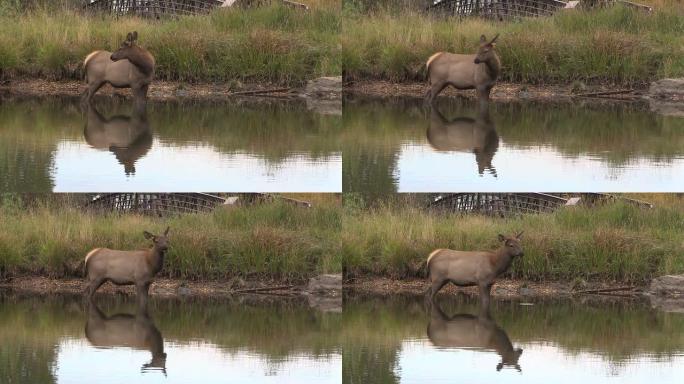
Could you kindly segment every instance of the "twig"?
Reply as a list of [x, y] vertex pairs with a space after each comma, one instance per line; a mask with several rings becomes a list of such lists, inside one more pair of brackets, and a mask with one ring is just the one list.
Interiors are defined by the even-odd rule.
[[618, 291], [631, 290], [635, 288], [634, 286], [627, 286], [625, 287], [619, 287], [609, 288], [595, 289], [579, 291], [574, 292], [572, 293], [579, 294], [587, 294], [602, 293], [613, 292]]
[[228, 94], [230, 95], [250, 95], [254, 94], [271, 93], [290, 91], [291, 88], [277, 88], [276, 89], [254, 90], [246, 91], [232, 92]]
[[634, 89], [627, 89], [629, 90], [608, 91], [597, 92], [578, 94], [573, 96], [580, 97], [594, 97], [611, 95], [628, 93], [633, 92], [634, 92]]
[[242, 293], [261, 292], [277, 290], [290, 289], [294, 287], [294, 285], [288, 285], [284, 286], [265, 287], [255, 288], [243, 289], [231, 291], [231, 293]]

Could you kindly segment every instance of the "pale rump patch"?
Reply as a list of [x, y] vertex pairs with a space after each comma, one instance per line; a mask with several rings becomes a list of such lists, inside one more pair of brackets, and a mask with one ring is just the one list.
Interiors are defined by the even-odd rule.
[[427, 263], [429, 266], [429, 263], [432, 257], [436, 255], [438, 253], [442, 251], [444, 249], [437, 249], [435, 250], [428, 256]]
[[429, 67], [430, 65], [432, 61], [433, 61], [439, 56], [445, 52], [438, 52], [434, 54], [427, 60], [426, 67], [430, 68]]
[[86, 66], [89, 60], [92, 59], [93, 56], [101, 52], [103, 52], [99, 50], [91, 53], [85, 58], [84, 62], [84, 66]]
[[88, 253], [85, 258], [85, 263], [87, 264], [88, 259], [97, 252], [103, 248], [95, 248]]

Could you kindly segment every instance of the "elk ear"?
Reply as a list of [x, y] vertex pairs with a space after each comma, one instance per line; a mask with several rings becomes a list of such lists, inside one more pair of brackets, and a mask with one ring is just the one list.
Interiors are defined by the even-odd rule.
[[486, 43], [487, 40], [484, 34], [480, 36], [480, 43]]
[[505, 241], [505, 236], [504, 236], [501, 234], [498, 235], [498, 240], [501, 242]]
[[522, 231], [516, 235], [517, 240], [518, 239], [521, 239], [521, 237], [524, 232], [525, 231]]
[[138, 35], [137, 31], [134, 31], [132, 35], [132, 40], [130, 41], [134, 42], [137, 42], [138, 36]]
[[167, 226], [167, 227], [164, 233], [164, 236], [167, 236], [169, 231], [170, 227]]
[[144, 237], [147, 239], [153, 239], [154, 237], [155, 236], [151, 234], [151, 233], [147, 231], [143, 231]]
[[133, 38], [132, 32], [131, 34], [130, 31], [127, 35], [126, 41], [131, 42]]
[[495, 41], [496, 41], [499, 36], [499, 34], [496, 34], [494, 38], [490, 41], [490, 45], [491, 44], [493, 45]]

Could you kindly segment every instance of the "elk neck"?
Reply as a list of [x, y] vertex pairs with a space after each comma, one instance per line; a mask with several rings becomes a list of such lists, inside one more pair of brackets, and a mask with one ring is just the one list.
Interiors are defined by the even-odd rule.
[[513, 259], [512, 255], [510, 254], [505, 245], [503, 245], [494, 252], [494, 259], [493, 266], [496, 271], [497, 276], [505, 271], [506, 271], [511, 264]]
[[494, 54], [492, 58], [484, 62], [485, 66], [485, 70], [489, 78], [493, 80], [497, 79], [500, 73], [501, 69], [501, 63], [498, 55]]
[[155, 61], [150, 53], [144, 49], [136, 46], [130, 50], [130, 54], [126, 58], [141, 71], [144, 75], [151, 75], [154, 69]]
[[166, 251], [161, 249], [155, 244], [152, 248], [149, 249], [147, 260], [148, 263], [152, 269], [154, 275], [162, 269], [164, 259]]

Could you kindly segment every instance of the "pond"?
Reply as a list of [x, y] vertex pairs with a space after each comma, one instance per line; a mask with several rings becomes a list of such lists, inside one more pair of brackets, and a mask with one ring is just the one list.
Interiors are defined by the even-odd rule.
[[0, 292], [0, 382], [5, 383], [196, 383], [341, 383], [341, 347], [336, 333], [341, 323], [341, 314], [316, 311], [300, 300], [275, 299], [267, 301], [197, 299], [193, 300], [152, 299], [148, 313], [137, 312], [134, 300], [111, 297], [96, 297], [97, 306], [85, 308], [80, 297], [66, 296], [30, 297]]
[[480, 110], [474, 101], [455, 98], [442, 99], [430, 110], [423, 108], [422, 98], [370, 98], [348, 95], [344, 100], [343, 191], [382, 194], [397, 192], [548, 192], [555, 191], [634, 192], [638, 191], [659, 192], [679, 191], [684, 189], [684, 180], [680, 176], [684, 171], [684, 118], [659, 116], [642, 104], [550, 103], [519, 102], [515, 103], [492, 103], [488, 109]]
[[684, 314], [657, 312], [644, 303], [627, 301], [549, 300], [528, 302], [518, 301], [493, 301], [490, 317], [480, 315], [475, 298], [463, 295], [438, 298], [438, 304], [430, 310], [425, 309], [422, 297], [381, 297], [348, 295], [345, 299], [344, 315], [343, 380], [344, 384], [379, 383], [549, 383], [679, 383], [684, 377]]
[[132, 111], [131, 103], [114, 98], [98, 100], [94, 107], [81, 109], [78, 99], [47, 98], [43, 99], [0, 99], [0, 192], [237, 192], [341, 192], [342, 153], [337, 138], [341, 131], [341, 116], [319, 114], [308, 110], [304, 101], [236, 101], [209, 103], [151, 103], [145, 112]]

